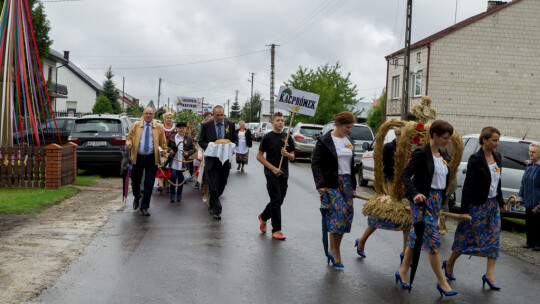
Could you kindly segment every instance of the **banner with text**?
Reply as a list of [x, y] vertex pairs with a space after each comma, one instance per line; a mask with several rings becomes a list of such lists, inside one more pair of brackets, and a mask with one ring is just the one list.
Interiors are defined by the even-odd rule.
[[275, 108], [306, 115], [310, 116], [314, 116], [315, 114], [319, 99], [319, 95], [312, 93], [299, 90], [292, 88], [281, 86], [279, 90], [279, 94], [276, 102], [275, 103]]
[[178, 97], [177, 100], [177, 106], [178, 110], [190, 110], [195, 111], [197, 110], [197, 106], [201, 104], [201, 98], [187, 97]]

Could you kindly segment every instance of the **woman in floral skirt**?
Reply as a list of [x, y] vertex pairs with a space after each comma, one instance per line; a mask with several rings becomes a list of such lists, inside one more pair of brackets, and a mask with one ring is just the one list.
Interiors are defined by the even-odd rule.
[[[468, 161], [466, 176], [463, 188], [461, 204], [461, 221], [456, 230], [451, 256], [442, 266], [448, 279], [455, 280], [453, 270], [455, 262], [461, 254], [480, 256], [487, 258], [487, 267], [485, 275], [482, 277], [483, 285], [487, 283], [490, 289], [497, 290], [501, 288], [495, 284], [494, 275], [495, 264], [499, 255], [499, 245], [501, 221], [500, 212], [506, 210], [502, 196], [501, 187], [501, 154], [495, 151], [499, 143], [500, 133], [495, 127], [485, 127], [480, 134], [479, 141], [481, 148], [478, 152], [472, 154]], [[469, 214], [472, 220], [466, 220]]]

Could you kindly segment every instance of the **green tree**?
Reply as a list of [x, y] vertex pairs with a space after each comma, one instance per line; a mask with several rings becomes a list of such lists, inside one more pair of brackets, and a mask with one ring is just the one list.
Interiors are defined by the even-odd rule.
[[362, 99], [357, 98], [357, 86], [353, 85], [350, 79], [350, 72], [344, 77], [340, 70], [342, 65], [338, 62], [332, 66], [328, 64], [319, 67], [315, 70], [309, 70], [300, 66], [296, 73], [291, 75], [291, 79], [285, 82], [285, 86], [317, 94], [320, 96], [315, 116], [295, 115], [295, 122], [300, 122], [320, 124], [325, 124], [333, 120], [334, 115], [343, 111], [347, 111]]
[[111, 65], [105, 74], [106, 79], [103, 83], [103, 89], [102, 93], [109, 101], [113, 110], [113, 114], [118, 114], [122, 112], [121, 106], [117, 99], [118, 98], [117, 91], [115, 85], [113, 81], [114, 74], [112, 70], [112, 69]]
[[[260, 92], [256, 91], [253, 95], [253, 108], [249, 99], [245, 102], [242, 108], [240, 115], [241, 115], [241, 119], [245, 121], [246, 122], [260, 122], [260, 116], [261, 104], [262, 98]], [[251, 115], [251, 119], [250, 121], [250, 117]]]
[[102, 95], [100, 95], [97, 99], [92, 110], [93, 114], [107, 114], [105, 113], [111, 114], [113, 113], [113, 109], [109, 101], [106, 96]]
[[232, 104], [230, 114], [230, 119], [235, 120], [239, 119], [241, 115], [241, 109], [238, 101], [236, 101]]
[[384, 88], [382, 92], [382, 93], [378, 100], [378, 102], [375, 106], [371, 107], [368, 111], [367, 118], [367, 122], [368, 126], [372, 129], [374, 133], [377, 133], [381, 125], [384, 123], [385, 119], [385, 110], [386, 92]]
[[143, 107], [135, 104], [131, 105], [129, 105], [126, 109], [126, 114], [129, 116], [135, 117], [139, 117], [142, 116], [144, 109]]

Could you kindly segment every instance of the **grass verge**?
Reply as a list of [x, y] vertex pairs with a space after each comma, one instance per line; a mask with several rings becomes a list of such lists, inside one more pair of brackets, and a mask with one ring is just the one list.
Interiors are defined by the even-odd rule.
[[523, 237], [526, 237], [525, 228], [525, 220], [523, 219], [513, 218], [507, 217], [503, 217], [502, 220], [501, 225], [503, 230], [511, 232], [519, 235]]
[[72, 183], [73, 185], [84, 186], [90, 186], [95, 184], [96, 182], [95, 180], [101, 176], [99, 175], [93, 174], [89, 171], [88, 170], [78, 169], [76, 181]]
[[0, 213], [5, 214], [29, 214], [41, 211], [47, 207], [77, 194], [80, 190], [71, 186], [64, 186], [57, 189], [45, 189], [41, 188], [21, 189], [0, 189]]

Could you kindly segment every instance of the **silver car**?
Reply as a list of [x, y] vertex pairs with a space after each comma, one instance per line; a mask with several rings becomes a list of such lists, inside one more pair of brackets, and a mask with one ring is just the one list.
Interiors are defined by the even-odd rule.
[[300, 122], [291, 130], [290, 135], [294, 141], [295, 147], [295, 157], [311, 157], [318, 135], [320, 135], [323, 129], [323, 125], [309, 124], [305, 124]]
[[[518, 195], [522, 177], [525, 169], [526, 161], [529, 159], [528, 155], [529, 145], [533, 140], [523, 139], [513, 137], [501, 136], [497, 150], [502, 155], [502, 168], [501, 175], [502, 191], [504, 200], [513, 195], [517, 197]], [[459, 168], [457, 174], [457, 188], [454, 194], [450, 199], [455, 201], [455, 206], [460, 208], [461, 202], [462, 192], [466, 174], [468, 158], [480, 149], [478, 142], [479, 134], [471, 134], [463, 136], [464, 147], [465, 147]], [[520, 217], [524, 217], [525, 209], [521, 206], [513, 205], [507, 213]]]

